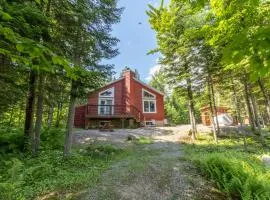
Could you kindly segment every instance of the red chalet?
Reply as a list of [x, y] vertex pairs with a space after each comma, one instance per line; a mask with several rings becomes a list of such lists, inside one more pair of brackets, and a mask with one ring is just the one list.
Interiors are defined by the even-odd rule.
[[76, 107], [74, 123], [75, 127], [86, 128], [101, 128], [107, 124], [114, 128], [129, 128], [141, 126], [148, 126], [152, 125], [161, 126], [164, 124], [164, 96], [162, 93], [139, 80], [138, 75], [128, 68], [125, 68], [122, 72], [122, 74], [120, 78], [89, 94], [88, 103], [89, 104]]

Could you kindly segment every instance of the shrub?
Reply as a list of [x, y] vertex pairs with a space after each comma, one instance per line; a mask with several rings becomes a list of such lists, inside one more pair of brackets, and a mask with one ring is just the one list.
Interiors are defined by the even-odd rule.
[[261, 172], [259, 166], [233, 158], [229, 156], [217, 154], [212, 154], [210, 155], [205, 155], [200, 160], [196, 160], [197, 166], [200, 166], [200, 169], [208, 175], [217, 183], [220, 188], [225, 190], [232, 198], [250, 199], [270, 199], [270, 183], [269, 178], [267, 181], [267, 175], [270, 179], [270, 174], [266, 175], [267, 174]]
[[41, 146], [46, 149], [62, 149], [64, 144], [64, 135], [65, 137], [64, 129], [58, 128], [51, 128], [49, 129], [43, 129], [41, 135]]
[[24, 143], [24, 137], [22, 129], [16, 128], [4, 127], [0, 127], [0, 153], [17, 153], [23, 149]]
[[[219, 141], [219, 145], [214, 145], [207, 141], [206, 143], [188, 146], [186, 149], [189, 156], [187, 158], [191, 160], [202, 172], [204, 174], [215, 182], [219, 188], [228, 194], [233, 199], [240, 199], [247, 200], [251, 199], [262, 200], [270, 200], [270, 173], [269, 169], [265, 168], [259, 159], [256, 157], [259, 155], [254, 153], [256, 151], [243, 152], [242, 141], [224, 139]], [[256, 148], [258, 154], [259, 151], [256, 143], [251, 143], [248, 149]], [[203, 141], [202, 137], [199, 142]]]
[[24, 165], [23, 164], [20, 160], [16, 158], [12, 158], [11, 160], [4, 162], [4, 163], [1, 168], [1, 171], [3, 175], [4, 176], [0, 176], [0, 199], [6, 200], [13, 199], [20, 199], [23, 197], [20, 195], [15, 195], [14, 191], [23, 184], [22, 170]]

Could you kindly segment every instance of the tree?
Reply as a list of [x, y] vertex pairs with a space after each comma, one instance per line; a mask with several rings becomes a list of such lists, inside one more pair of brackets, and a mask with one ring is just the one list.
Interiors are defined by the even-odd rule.
[[73, 16], [66, 13], [68, 20], [72, 21], [72, 26], [69, 24], [65, 24], [65, 28], [61, 30], [67, 35], [68, 40], [63, 43], [63, 46], [66, 45], [65, 49], [67, 49], [67, 56], [72, 58], [74, 65], [74, 72], [77, 76], [76, 80], [71, 80], [70, 93], [66, 134], [64, 153], [64, 156], [68, 156], [71, 148], [72, 132], [76, 99], [78, 96], [84, 94], [85, 88], [92, 90], [99, 86], [106, 78], [110, 77], [111, 66], [101, 65], [98, 63], [103, 59], [109, 59], [117, 55], [118, 51], [114, 47], [118, 41], [117, 39], [110, 36], [111, 25], [119, 21], [121, 9], [117, 8], [116, 0], [106, 1], [98, 1], [92, 2], [84, 0], [70, 3], [69, 7], [71, 11], [76, 12], [77, 15]]

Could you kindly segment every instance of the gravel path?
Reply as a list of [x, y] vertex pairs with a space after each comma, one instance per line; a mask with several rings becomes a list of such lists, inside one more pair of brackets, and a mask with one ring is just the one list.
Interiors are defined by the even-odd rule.
[[187, 127], [181, 127], [182, 131], [176, 130], [171, 130], [174, 128], [156, 128], [129, 130], [120, 130], [111, 133], [90, 131], [76, 132], [74, 140], [78, 144], [87, 143], [95, 139], [109, 142], [114, 144], [125, 143], [127, 135], [134, 134], [151, 137], [155, 141], [151, 144], [143, 145], [132, 145], [132, 155], [119, 162], [114, 164], [111, 168], [104, 173], [98, 185], [87, 190], [81, 193], [76, 199], [86, 200], [153, 200], [204, 199], [225, 199], [223, 195], [215, 189], [210, 182], [206, 181], [202, 176], [200, 176], [194, 167], [190, 162], [184, 159], [183, 146], [179, 144], [179, 137], [187, 137]]
[[[77, 130], [75, 131], [73, 139], [73, 143], [78, 144], [88, 144], [94, 141], [95, 140], [102, 141], [106, 141], [112, 143], [117, 143], [125, 145], [128, 135], [133, 135], [138, 137], [142, 136], [155, 138], [156, 139], [168, 141], [173, 142], [178, 142], [180, 137], [187, 137], [188, 135], [189, 130], [191, 129], [190, 125], [180, 125], [182, 126], [168, 127], [151, 127], [147, 128], [129, 129], [116, 129], [112, 132], [101, 132], [98, 130]], [[202, 125], [198, 125], [198, 132], [210, 132], [210, 128]]]

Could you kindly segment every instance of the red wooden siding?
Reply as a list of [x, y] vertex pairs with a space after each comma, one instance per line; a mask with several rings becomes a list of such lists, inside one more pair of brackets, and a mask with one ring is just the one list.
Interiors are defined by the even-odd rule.
[[[134, 82], [134, 97], [133, 97], [135, 100], [134, 104], [143, 114], [145, 118], [145, 121], [155, 120], [159, 121], [163, 121], [164, 119], [164, 99], [163, 95], [160, 94], [149, 88], [145, 86], [139, 82], [135, 80], [133, 80]], [[142, 93], [142, 89], [144, 89], [156, 95], [156, 113], [143, 113], [143, 104]]]
[[75, 108], [74, 124], [75, 127], [81, 128], [85, 128], [85, 119], [86, 105], [82, 105], [84, 106], [79, 106]]

